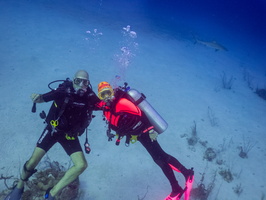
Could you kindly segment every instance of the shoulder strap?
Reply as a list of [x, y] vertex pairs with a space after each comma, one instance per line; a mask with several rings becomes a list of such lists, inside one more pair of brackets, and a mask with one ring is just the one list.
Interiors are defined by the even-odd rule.
[[64, 87], [66, 93], [67, 93], [62, 106], [60, 110], [58, 115], [57, 120], [61, 117], [65, 110], [66, 106], [69, 102], [71, 91], [72, 82], [68, 79], [66, 80], [61, 84], [59, 85], [62, 87]]
[[66, 106], [67, 105], [69, 101], [69, 97], [67, 96], [65, 99], [63, 104], [58, 115], [57, 120], [61, 117], [65, 110]]

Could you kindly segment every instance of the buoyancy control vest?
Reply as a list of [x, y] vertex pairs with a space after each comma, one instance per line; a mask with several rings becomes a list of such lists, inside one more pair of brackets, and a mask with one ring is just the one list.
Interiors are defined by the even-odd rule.
[[90, 123], [92, 114], [92, 109], [89, 104], [90, 97], [90, 91], [92, 91], [89, 87], [88, 91], [84, 95], [80, 96], [74, 93], [74, 91], [71, 80], [67, 80], [60, 84], [57, 89], [43, 95], [44, 100], [47, 101], [54, 100], [51, 106], [48, 114], [45, 120], [48, 125], [52, 127], [55, 132], [56, 130], [65, 132], [71, 136], [78, 136], [82, 134]]
[[127, 86], [127, 83], [125, 83], [125, 85], [126, 86], [117, 88], [115, 92], [116, 95], [114, 96], [118, 96], [121, 98], [126, 98], [132, 102], [145, 114], [152, 126], [154, 126], [154, 130], [160, 134], [164, 132], [167, 129], [168, 125], [167, 123], [160, 115], [151, 105], [146, 99], [146, 96], [142, 93], [135, 89], [129, 89], [131, 88]]

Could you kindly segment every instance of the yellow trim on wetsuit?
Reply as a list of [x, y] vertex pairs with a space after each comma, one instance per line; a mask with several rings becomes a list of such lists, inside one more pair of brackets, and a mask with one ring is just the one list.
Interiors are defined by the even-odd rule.
[[54, 100], [54, 103], [55, 107], [59, 107], [58, 106]]
[[72, 136], [72, 137], [67, 134], [66, 133], [65, 138], [68, 140], [75, 140], [76, 138]]

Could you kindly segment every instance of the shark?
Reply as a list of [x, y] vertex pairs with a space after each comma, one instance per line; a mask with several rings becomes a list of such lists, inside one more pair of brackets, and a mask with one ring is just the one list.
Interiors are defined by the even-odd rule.
[[198, 43], [211, 48], [215, 49], [215, 51], [221, 50], [228, 51], [228, 49], [222, 45], [218, 43], [215, 41], [208, 42], [210, 41], [205, 41], [197, 39], [194, 37], [195, 41], [194, 44]]

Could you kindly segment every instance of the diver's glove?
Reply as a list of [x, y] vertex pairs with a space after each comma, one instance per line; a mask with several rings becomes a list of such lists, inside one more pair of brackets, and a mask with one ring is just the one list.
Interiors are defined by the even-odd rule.
[[35, 103], [40, 103], [44, 102], [44, 101], [41, 94], [39, 94], [33, 93], [32, 95], [31, 93], [31, 98], [34, 104]]
[[156, 141], [158, 136], [158, 133], [153, 129], [149, 131], [149, 136], [152, 142]]

